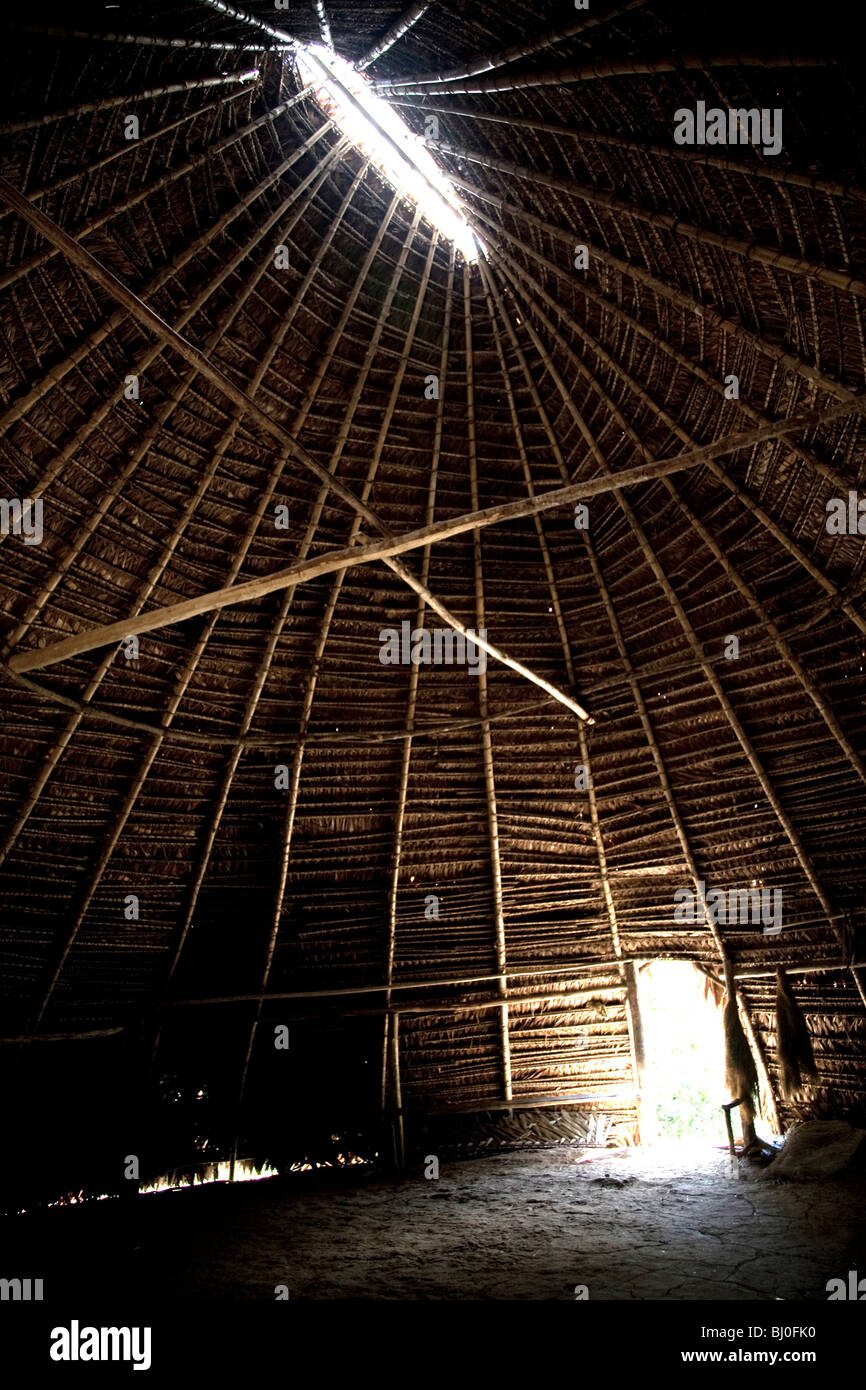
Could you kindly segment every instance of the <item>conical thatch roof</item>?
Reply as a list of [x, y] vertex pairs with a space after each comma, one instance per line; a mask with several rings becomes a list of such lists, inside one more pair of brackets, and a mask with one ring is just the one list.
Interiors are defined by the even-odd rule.
[[[854, 968], [863, 909], [866, 618], [863, 536], [827, 532], [828, 504], [862, 482], [866, 189], [862, 92], [840, 44], [822, 54], [795, 25], [704, 32], [675, 5], [636, 1], [582, 13], [562, 4], [326, 5], [334, 47], [364, 69], [416, 132], [430, 135], [486, 251], [470, 266], [330, 123], [275, 31], [321, 43], [320, 5], [156, 3], [25, 14], [5, 52], [2, 176], [2, 496], [43, 500], [43, 541], [3, 536], [3, 971], [8, 1036], [132, 1029], [156, 1009], [164, 1057], [198, 1039], [237, 1076], [256, 1066], [257, 1020], [291, 1023], [308, 1044], [319, 1096], [367, 1062], [378, 1094], [385, 1005], [399, 1006], [402, 1100], [407, 1109], [593, 1092], [628, 1125], [635, 1108], [624, 961], [667, 954], [736, 970], [759, 1052], [774, 1073], [771, 1003], [775, 965], [839, 967], [802, 977], [827, 1105], [862, 1099], [863, 985]], [[523, 667], [382, 664], [383, 629], [452, 629], [455, 619]], [[675, 112], [699, 107], [781, 111], [782, 149], [676, 144]], [[782, 890], [783, 929], [677, 916], [675, 893], [697, 882], [722, 890]], [[299, 573], [244, 601], [194, 602], [183, 620], [154, 628], [147, 614], [296, 567]], [[448, 528], [460, 517], [509, 504], [514, 512]], [[114, 623], [100, 642], [55, 645]], [[578, 483], [552, 507], [543, 494]]]

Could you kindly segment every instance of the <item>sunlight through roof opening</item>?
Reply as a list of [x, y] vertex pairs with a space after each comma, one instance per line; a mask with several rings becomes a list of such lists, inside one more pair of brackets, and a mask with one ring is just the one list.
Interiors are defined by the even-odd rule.
[[295, 57], [302, 80], [313, 85], [318, 102], [340, 129], [373, 164], [394, 188], [417, 205], [423, 216], [451, 241], [470, 263], [478, 259], [479, 243], [460, 211], [456, 191], [430, 154], [421, 138], [409, 129], [395, 110], [372, 92], [368, 80], [346, 61], [323, 46], [296, 43]]

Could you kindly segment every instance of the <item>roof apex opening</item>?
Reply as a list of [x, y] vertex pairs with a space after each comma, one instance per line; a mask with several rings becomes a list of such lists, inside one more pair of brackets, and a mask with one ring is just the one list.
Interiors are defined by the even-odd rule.
[[456, 190], [430, 153], [423, 139], [412, 131], [393, 107], [375, 94], [368, 79], [347, 61], [323, 45], [309, 45], [296, 42], [295, 59], [303, 82], [313, 85], [319, 104], [395, 189], [418, 206], [425, 219], [454, 244], [468, 262], [478, 261], [479, 241], [463, 216]]

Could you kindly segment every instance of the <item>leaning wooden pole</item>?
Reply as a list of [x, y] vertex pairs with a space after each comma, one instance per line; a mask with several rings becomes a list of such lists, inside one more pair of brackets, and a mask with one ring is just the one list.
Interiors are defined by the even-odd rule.
[[[602, 244], [583, 237], [592, 258], [612, 268], [626, 279], [645, 287], [738, 344], [748, 345], [779, 367], [824, 390], [839, 400], [856, 400], [856, 394], [822, 369], [764, 338], [760, 333], [726, 316], [715, 309], [642, 267], [611, 252]], [[451, 175], [452, 182], [462, 187], [474, 197], [493, 207], [500, 216], [495, 221], [472, 204], [464, 202], [463, 211], [469, 222], [484, 238], [490, 235], [516, 240], [505, 225], [505, 214], [573, 248], [575, 237], [573, 228], [562, 227], [530, 212], [521, 204], [509, 201], [479, 185]], [[560, 273], [571, 286], [574, 277], [561, 266]]]
[[754, 67], [768, 70], [810, 68], [828, 66], [829, 58], [816, 55], [766, 55], [742, 53], [720, 53], [703, 56], [686, 54], [652, 60], [631, 59], [600, 61], [579, 66], [565, 66], [545, 71], [533, 69], [491, 78], [470, 78], [463, 81], [395, 84], [391, 82], [381, 82], [374, 85], [379, 95], [479, 94], [551, 86], [557, 87], [620, 76], [650, 76], [668, 73], [680, 73], [683, 69], [705, 72], [718, 68]]
[[[305, 691], [299, 731], [291, 766], [288, 805], [282, 828], [277, 888], [260, 982], [261, 991], [266, 992], [274, 959], [283, 913], [306, 742], [306, 733], [311, 718], [318, 678], [344, 575], [338, 573], [321, 620]], [[352, 423], [372, 366], [404, 272], [409, 250], [415, 238], [420, 220], [420, 210], [416, 209], [399, 257], [394, 267], [386, 293], [334, 446], [328, 472], [331, 476], [335, 473], [347, 441]], [[395, 192], [380, 227], [378, 236], [374, 238], [356, 281], [356, 292], [359, 293], [379, 252], [381, 242], [399, 204], [400, 194]], [[239, 1117], [242, 1110], [262, 1008], [259, 1002], [249, 1030], [238, 1092], [237, 1106]], [[390, 420], [389, 416], [380, 432], [380, 443], [374, 454], [363, 495], [370, 496]], [[426, 281], [421, 287], [421, 299], [426, 291]], [[355, 517], [353, 531], [359, 527], [360, 521]]]
[[[661, 482], [688, 523], [689, 533], [698, 535], [771, 639], [779, 656], [787, 663], [802, 687], [819, 712], [825, 724], [861, 781], [866, 782], [866, 766], [841, 726], [830, 705], [808, 673], [765, 606], [754, 591], [743, 579], [717, 540], [682, 496], [671, 479], [666, 476]], [[698, 447], [697, 441], [677, 424], [594, 338], [563, 309], [533, 280], [535, 295], [560, 315], [566, 324], [615, 376], [626, 384], [639, 401], [649, 409], [689, 448]], [[654, 460], [642, 439], [587, 365], [584, 357], [569, 349], [570, 362], [602, 402], [606, 411], [645, 462], [651, 464]], [[509, 274], [513, 286], [517, 287], [515, 279]]]
[[[204, 354], [171, 328], [97, 260], [42, 213], [4, 179], [0, 179], [0, 196], [94, 279], [118, 299], [132, 314], [194, 365], [209, 380], [290, 450], [298, 460], [323, 482], [327, 481], [333, 491], [379, 533], [391, 538], [390, 530], [367, 505], [359, 501], [352, 492], [309, 454], [286, 429], [260, 407]], [[393, 556], [384, 556], [386, 565], [406, 584], [425, 599], [427, 603], [446, 623], [496, 659], [541, 688], [583, 718], [590, 716], [568, 696], [478, 634], [471, 634], [465, 625]]]
[[645, 5], [648, 0], [625, 0], [604, 8], [596, 13], [585, 11], [580, 18], [564, 26], [553, 26], [517, 44], [485, 53], [456, 68], [440, 73], [417, 75], [404, 81], [395, 79], [386, 84], [391, 91], [410, 86], [452, 82], [494, 70], [568, 40], [589, 29], [603, 25]]
[[[804, 846], [790, 816], [783, 806], [762, 763], [713, 667], [706, 658], [693, 626], [634, 510], [621, 489], [616, 489], [614, 495], [629, 524], [641, 551], [675, 615], [695, 659], [712, 689], [735, 737], [789, 842], [802, 871], [830, 924], [839, 933], [839, 918]], [[610, 469], [594, 438], [574, 404], [573, 397], [530, 320], [523, 318], [527, 332], [559, 390], [564, 404], [584, 438], [598, 467], [609, 475]], [[546, 330], [569, 359], [573, 356], [559, 333], [538, 308], [534, 307]]]
[[430, 0], [415, 0], [390, 26], [378, 41], [354, 64], [359, 71], [363, 71], [375, 62], [409, 31], [430, 7]]
[[[40, 668], [138, 633], [151, 631], [233, 603], [255, 599], [327, 573], [376, 560], [384, 560], [443, 617], [448, 612], [419, 581], [397, 569], [392, 557], [476, 529], [524, 517], [688, 469], [726, 454], [748, 449], [765, 440], [807, 430], [854, 413], [866, 413], [866, 395], [851, 403], [802, 414], [760, 429], [739, 433], [673, 458], [574, 483], [525, 499], [496, 506], [431, 525], [389, 540], [379, 540], [332, 552], [243, 585], [235, 585], [135, 617], [96, 628], [46, 648], [17, 653], [8, 661], [12, 674]], [[585, 720], [588, 713], [572, 699], [476, 635], [471, 639], [495, 658], [526, 677]], [[459, 631], [467, 629], [451, 614], [445, 619]]]
[[[510, 1048], [506, 945], [498, 819], [486, 669], [479, 668], [477, 675], [481, 721], [481, 748], [485, 787], [493, 903], [494, 943], [497, 967], [500, 972], [499, 989], [503, 1002], [499, 1015], [501, 1056], [504, 1096], [506, 1100], [512, 1099], [511, 1053]], [[479, 498], [476, 438], [473, 349], [471, 302], [471, 273], [468, 265], [464, 265], [463, 283], [464, 334], [467, 435], [472, 510], [478, 510]], [[482, 558], [480, 532], [472, 533], [476, 631], [482, 631], [486, 625]]]
[[[385, 958], [386, 990], [380, 1097], [383, 1117], [386, 1105], [389, 1049], [389, 1015], [396, 951], [400, 873], [409, 777], [421, 666], [413, 663], [410, 670], [405, 729], [397, 796], [388, 900], [388, 919]], [[444, 404], [446, 394], [452, 310], [452, 299], [455, 265], [455, 249], [451, 243], [444, 301], [442, 337], [438, 373], [439, 385], [424, 524], [433, 524], [441, 453]], [[421, 578], [423, 584], [428, 584], [431, 550], [429, 544], [422, 553]], [[415, 616], [415, 630], [424, 627], [426, 607], [423, 599], [419, 599]], [[438, 236], [433, 237], [425, 270], [425, 284], [429, 277]], [[419, 296], [410, 330], [413, 342], [423, 299]], [[398, 391], [408, 362], [408, 341], [407, 350], [401, 360], [400, 379], [395, 385]], [[396, 402], [396, 394], [392, 392], [389, 411]]]
[[[697, 890], [701, 879], [647, 707], [633, 668], [611, 597], [587, 531], [582, 531], [582, 535], [597, 589], [602, 600], [623, 666], [627, 672], [634, 700], [655, 765], [660, 787], [677, 835], [687, 870]], [[762, 1050], [756, 1037], [742, 992], [738, 990], [738, 1003], [744, 1026], [751, 1045], [762, 1086], [767, 1098], [766, 1112], [777, 1130], [779, 1124], [770, 1076]], [[707, 909], [705, 900], [701, 898], [704, 910], [705, 925], [713, 941], [723, 967], [730, 969], [728, 954], [713, 917]], [[543, 408], [538, 412], [547, 432], [562, 475], [567, 476], [566, 466], [547, 415]], [[525, 376], [529, 382], [532, 376], [514, 329], [514, 340]], [[537, 336], [533, 339], [545, 365], [552, 367], [549, 356]], [[504, 318], [508, 321], [500, 297], [499, 304]], [[533, 398], [540, 406], [540, 398], [536, 389]], [[553, 379], [559, 383], [561, 379], [556, 373]], [[491, 276], [491, 282], [495, 287], [495, 276]]]

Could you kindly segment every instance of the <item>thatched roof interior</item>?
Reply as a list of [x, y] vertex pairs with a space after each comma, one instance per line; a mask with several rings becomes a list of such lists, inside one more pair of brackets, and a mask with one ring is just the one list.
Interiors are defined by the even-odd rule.
[[[745, 31], [655, 0], [590, 10], [584, 30], [539, 42], [585, 17], [565, 5], [432, 2], [366, 70], [415, 132], [439, 116], [438, 162], [455, 183], [486, 254], [472, 267], [340, 137], [273, 35], [210, 4], [43, 7], [19, 20], [5, 54], [2, 178], [255, 403], [248, 409], [16, 208], [0, 216], [2, 496], [44, 500], [42, 543], [3, 536], [2, 970], [7, 1037], [138, 1028], [157, 1017], [163, 1071], [189, 1066], [266, 1093], [273, 1072], [272, 1024], [292, 1025], [295, 1096], [379, 1099], [385, 1005], [399, 1012], [400, 1079], [406, 1111], [582, 1093], [628, 1132], [636, 1116], [624, 963], [664, 955], [719, 969], [728, 956], [772, 1081], [774, 967], [833, 967], [796, 977], [822, 1073], [813, 1106], [844, 1114], [864, 1102], [863, 872], [866, 624], [863, 536], [827, 533], [827, 503], [864, 485], [864, 103], [854, 60], [763, 14]], [[19, 659], [75, 636], [341, 550], [600, 478], [585, 530], [575, 529], [575, 501], [414, 546], [389, 565], [373, 558], [140, 634], [136, 661], [117, 642], [24, 670]], [[569, 699], [565, 704], [492, 656], [486, 668], [381, 664], [382, 629], [448, 624], [417, 595], [418, 581], [441, 606]], [[674, 144], [674, 112], [697, 106], [782, 110], [782, 151]], [[782, 890], [783, 928], [677, 920], [674, 893], [698, 880], [713, 888]], [[352, 62], [368, 55], [406, 6], [326, 4], [335, 49]], [[257, 0], [245, 12], [308, 43], [323, 41], [316, 5], [293, 5], [290, 17]], [[608, 476], [641, 469], [646, 479], [615, 489]], [[656, 463], [705, 451], [663, 476]]]

